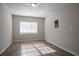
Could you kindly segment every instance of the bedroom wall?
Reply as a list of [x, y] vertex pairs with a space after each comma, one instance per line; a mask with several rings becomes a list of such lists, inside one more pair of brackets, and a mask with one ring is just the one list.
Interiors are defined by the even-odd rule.
[[[16, 15], [11, 18], [13, 18], [12, 22], [13, 20], [13, 41], [22, 41], [35, 40], [44, 40], [44, 18], [37, 17], [33, 17], [23, 16], [16, 16]], [[37, 26], [38, 30], [37, 29], [38, 33], [34, 34], [20, 34], [20, 21], [31, 22], [37, 22], [38, 28]]]
[[[79, 6], [77, 5], [78, 6], [74, 6], [70, 5], [72, 6], [67, 6], [54, 11], [52, 11], [49, 13], [45, 19], [45, 39], [49, 42], [67, 51], [75, 55], [79, 55]], [[59, 28], [55, 28], [54, 26], [54, 22], [55, 20], [59, 20]]]
[[11, 14], [8, 9], [6, 9], [1, 3], [0, 5], [0, 54], [5, 51], [6, 47], [7, 49], [8, 47], [12, 42], [12, 18]]

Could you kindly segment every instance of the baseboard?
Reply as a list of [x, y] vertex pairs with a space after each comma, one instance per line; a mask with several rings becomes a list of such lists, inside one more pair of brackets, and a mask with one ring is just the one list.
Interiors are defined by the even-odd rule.
[[35, 39], [31, 40], [15, 40], [12, 42], [16, 42], [27, 41], [32, 41], [41, 40], [43, 39]]
[[55, 45], [56, 46], [72, 54], [76, 56], [77, 56], [79, 55], [75, 53], [65, 48], [64, 48], [61, 46], [55, 43], [52, 43], [51, 41], [45, 40], [48, 42]]
[[5, 47], [5, 48], [0, 51], [0, 55], [1, 54], [12, 44], [12, 42]]

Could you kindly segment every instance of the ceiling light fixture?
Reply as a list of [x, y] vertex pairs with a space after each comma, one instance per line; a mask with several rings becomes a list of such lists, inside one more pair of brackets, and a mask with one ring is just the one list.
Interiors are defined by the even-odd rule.
[[32, 8], [33, 7], [36, 7], [36, 3], [31, 3]]

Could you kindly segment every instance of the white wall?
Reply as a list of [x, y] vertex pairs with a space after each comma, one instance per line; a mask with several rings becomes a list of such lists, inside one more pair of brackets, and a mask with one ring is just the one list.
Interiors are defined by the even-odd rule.
[[0, 55], [12, 42], [12, 17], [8, 10], [5, 8], [4, 7], [1, 3], [0, 5]]
[[[66, 6], [68, 7], [64, 7], [55, 11], [53, 11], [47, 15], [46, 19], [45, 20], [45, 39], [51, 43], [56, 45], [64, 49], [73, 54], [78, 55], [79, 55], [79, 7], [77, 6]], [[59, 20], [59, 28], [54, 28], [54, 20], [58, 20], [57, 19]]]
[[[13, 16], [12, 19], [13, 23], [12, 21], [13, 25], [13, 41], [22, 41], [35, 40], [44, 40], [44, 18], [34, 17], [20, 16]], [[38, 27], [37, 26], [38, 30], [37, 29], [38, 33], [34, 34], [20, 34], [20, 21], [31, 22], [37, 22], [37, 25]]]

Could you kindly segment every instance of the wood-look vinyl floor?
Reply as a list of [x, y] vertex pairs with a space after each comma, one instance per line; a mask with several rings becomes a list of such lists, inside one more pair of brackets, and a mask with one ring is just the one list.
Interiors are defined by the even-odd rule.
[[11, 46], [9, 47], [7, 47], [9, 48], [5, 50], [7, 51], [5, 51], [0, 55], [3, 56], [73, 56], [73, 55], [63, 50], [58, 47], [56, 47], [56, 46], [45, 41], [27, 41], [23, 42], [13, 42]]

